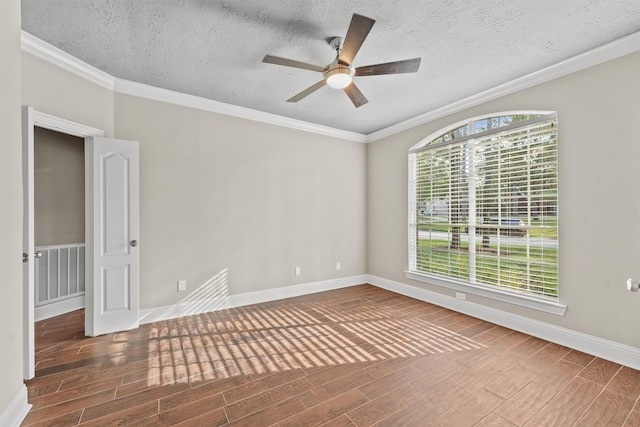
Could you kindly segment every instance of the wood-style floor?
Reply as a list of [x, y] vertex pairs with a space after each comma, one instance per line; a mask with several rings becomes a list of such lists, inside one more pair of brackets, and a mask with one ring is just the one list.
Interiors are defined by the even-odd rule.
[[461, 314], [370, 286], [364, 285], [301, 297], [147, 324], [136, 330], [87, 339], [84, 335], [82, 310], [36, 323], [36, 378], [27, 383], [32, 409], [25, 420], [24, 426], [108, 426], [125, 425], [148, 426], [373, 426], [640, 426], [640, 371], [632, 369]]

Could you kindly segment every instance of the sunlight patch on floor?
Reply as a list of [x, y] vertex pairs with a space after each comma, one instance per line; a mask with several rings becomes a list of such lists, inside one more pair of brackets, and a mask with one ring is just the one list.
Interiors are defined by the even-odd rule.
[[[364, 299], [327, 308], [326, 302], [317, 304], [309, 303], [304, 310], [284, 304], [277, 307], [248, 306], [161, 321], [150, 325], [148, 347], [149, 357], [158, 357], [158, 364], [149, 367], [147, 379], [149, 385], [196, 382], [227, 378], [239, 375], [258, 375], [292, 370], [334, 366], [343, 364], [372, 362], [395, 358], [433, 355], [472, 350], [485, 347], [469, 338], [421, 319], [406, 319], [402, 317], [402, 310], [397, 308], [380, 309], [375, 300]], [[209, 284], [221, 283], [225, 276], [220, 275]], [[211, 292], [204, 289], [201, 295], [212, 296]]]

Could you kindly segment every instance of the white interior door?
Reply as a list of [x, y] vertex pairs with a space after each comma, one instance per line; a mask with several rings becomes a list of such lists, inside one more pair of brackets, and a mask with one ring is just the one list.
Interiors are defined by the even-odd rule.
[[85, 335], [93, 336], [139, 327], [139, 251], [138, 244], [139, 226], [138, 222], [139, 210], [138, 196], [139, 154], [138, 143], [134, 141], [118, 140], [99, 137], [85, 138], [86, 234], [86, 271], [87, 281], [85, 293]]

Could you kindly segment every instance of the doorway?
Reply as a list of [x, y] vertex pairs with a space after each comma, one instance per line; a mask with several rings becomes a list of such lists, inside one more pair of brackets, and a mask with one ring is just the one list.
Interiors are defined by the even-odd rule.
[[[23, 352], [24, 356], [23, 375], [25, 379], [33, 378], [35, 374], [35, 353], [34, 330], [36, 297], [35, 282], [36, 263], [35, 238], [35, 217], [34, 206], [35, 196], [34, 192], [35, 170], [34, 148], [36, 131], [50, 130], [70, 137], [74, 137], [83, 142], [85, 137], [104, 136], [103, 130], [84, 125], [54, 116], [35, 110], [31, 107], [25, 106], [23, 110], [22, 121], [23, 147], [23, 219], [24, 227], [23, 250]], [[84, 298], [80, 298], [82, 304], [84, 307]]]
[[34, 131], [34, 222], [35, 310], [35, 322], [80, 309], [85, 307], [85, 197], [84, 142], [83, 138], [35, 126]]

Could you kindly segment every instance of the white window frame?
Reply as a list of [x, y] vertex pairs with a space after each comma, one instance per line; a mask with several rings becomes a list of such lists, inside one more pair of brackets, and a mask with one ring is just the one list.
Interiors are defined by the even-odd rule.
[[[499, 116], [520, 115], [524, 114], [545, 116], [549, 119], [557, 114], [551, 111], [507, 111], [473, 117], [453, 124], [430, 135], [409, 149], [409, 156], [408, 215], [409, 227], [408, 231], [409, 263], [405, 276], [409, 279], [418, 281], [464, 293], [481, 296], [487, 298], [557, 315], [564, 316], [567, 306], [560, 303], [559, 296], [557, 300], [506, 290], [496, 287], [475, 284], [466, 281], [430, 273], [418, 271], [416, 266], [417, 254], [416, 227], [418, 223], [416, 204], [416, 194], [417, 186], [415, 157], [411, 155], [424, 149], [425, 147], [444, 134], [467, 124], [469, 125], [469, 134], [466, 138], [471, 139], [474, 132], [474, 122]], [[469, 207], [469, 213], [470, 229], [475, 230], [475, 205], [471, 203]], [[469, 252], [475, 252], [475, 232], [469, 232]], [[502, 127], [497, 131], [503, 131], [508, 127]], [[469, 191], [474, 191], [471, 185]], [[471, 256], [472, 260], [476, 257]]]

